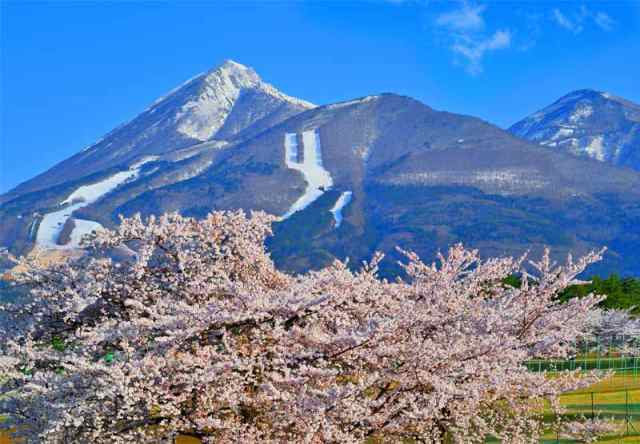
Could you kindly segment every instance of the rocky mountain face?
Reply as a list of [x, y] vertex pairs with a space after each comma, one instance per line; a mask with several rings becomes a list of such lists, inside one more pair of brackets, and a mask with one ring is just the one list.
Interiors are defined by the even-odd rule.
[[630, 167], [640, 171], [640, 106], [631, 102], [604, 92], [589, 90], [579, 90], [566, 95], [547, 107], [516, 123], [508, 129], [512, 134], [547, 147], [589, 157], [616, 165]]
[[[545, 245], [551, 246], [558, 257], [607, 245], [611, 249], [598, 271], [616, 271], [626, 274], [640, 274], [640, 173], [581, 156], [527, 142], [477, 118], [438, 111], [408, 97], [385, 94], [317, 107], [287, 96], [262, 83], [251, 69], [229, 62], [208, 75], [237, 86], [242, 78], [253, 86], [238, 87], [231, 100], [207, 93], [209, 104], [184, 99], [188, 94], [180, 89], [156, 104], [163, 104], [167, 133], [176, 136], [152, 147], [140, 141], [134, 125], [118, 136], [118, 160], [100, 160], [105, 166], [96, 166], [98, 154], [88, 160], [70, 159], [5, 195], [0, 210], [0, 243], [18, 255], [35, 248], [57, 250], [74, 249], [83, 233], [117, 224], [119, 214], [160, 214], [171, 210], [199, 218], [214, 209], [261, 209], [280, 216], [268, 245], [279, 266], [297, 272], [325, 265], [334, 258], [349, 258], [355, 266], [378, 250], [389, 253], [383, 273], [397, 273], [395, 246], [416, 251], [425, 259], [432, 259], [437, 252], [458, 241], [480, 249], [486, 255], [519, 254], [530, 249], [536, 255]], [[73, 160], [78, 171], [65, 177], [62, 165]], [[99, 142], [95, 148], [107, 157], [112, 153]], [[213, 91], [214, 80], [196, 80]], [[245, 73], [236, 77], [219, 74], [227, 70]], [[151, 119], [148, 110], [132, 122]], [[140, 125], [141, 131], [153, 131], [150, 126]], [[192, 113], [188, 118], [180, 115], [185, 109]]]

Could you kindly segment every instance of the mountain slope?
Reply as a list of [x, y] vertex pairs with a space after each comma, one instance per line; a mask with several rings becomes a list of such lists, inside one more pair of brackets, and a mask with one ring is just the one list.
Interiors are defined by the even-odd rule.
[[118, 127], [96, 143], [38, 176], [20, 185], [8, 193], [9, 198], [25, 193], [49, 187], [86, 176], [108, 168], [127, 165], [144, 157], [160, 155], [208, 141], [217, 141], [216, 148], [222, 148], [244, 131], [249, 134], [269, 127], [299, 112], [314, 107], [311, 103], [285, 95], [269, 84], [263, 82], [254, 70], [238, 63], [228, 60], [212, 71], [196, 76], [154, 103], [134, 119]]
[[[148, 153], [133, 166], [115, 166], [35, 192], [21, 194], [0, 205], [0, 243], [18, 254], [31, 250], [48, 215], [60, 212], [71, 220], [111, 227], [117, 223], [119, 214], [160, 214], [171, 210], [199, 218], [214, 209], [257, 209], [281, 216], [268, 246], [279, 265], [294, 272], [322, 266], [336, 257], [350, 258], [355, 265], [378, 249], [396, 258], [395, 247], [414, 250], [427, 260], [451, 244], [462, 241], [488, 255], [519, 254], [531, 248], [534, 254], [549, 244], [558, 257], [572, 251], [577, 253], [607, 245], [611, 248], [601, 270], [640, 275], [640, 173], [524, 141], [480, 119], [435, 110], [411, 98], [390, 93], [307, 109], [273, 124], [259, 120], [225, 140], [198, 141], [186, 147], [157, 154]], [[75, 203], [70, 196], [82, 196], [91, 190], [108, 190]], [[385, 273], [398, 272], [393, 260], [387, 260]], [[68, 239], [78, 239], [73, 227], [67, 227]], [[129, 177], [113, 188], [107, 187], [120, 177]], [[66, 228], [59, 226], [57, 244]], [[229, 114], [224, 122], [237, 122]]]
[[640, 106], [631, 102], [607, 93], [590, 90], [579, 90], [562, 97], [551, 105], [516, 123], [508, 129], [514, 135], [551, 148], [589, 157], [619, 166], [625, 166], [640, 170]]
[[[393, 95], [385, 95], [340, 108], [322, 107], [301, 114], [283, 123], [279, 137], [270, 134], [252, 142], [266, 155], [269, 147], [266, 137], [278, 139], [286, 133], [299, 132], [312, 127], [319, 128], [325, 166], [334, 179], [333, 194], [326, 193], [308, 208], [278, 225], [270, 247], [280, 264], [296, 271], [321, 264], [334, 256], [351, 258], [356, 264], [370, 256], [374, 250], [381, 250], [395, 257], [394, 246], [415, 250], [425, 258], [432, 259], [438, 250], [460, 241], [481, 249], [486, 255], [519, 254], [531, 248], [536, 254], [546, 245], [552, 246], [557, 257], [606, 245], [611, 247], [603, 269], [631, 273], [640, 273], [640, 262], [636, 252], [640, 245], [640, 175], [585, 158], [579, 158], [526, 143], [479, 119], [434, 110], [412, 99]], [[343, 191], [353, 191], [353, 199], [344, 210], [344, 221], [337, 230], [329, 212]], [[281, 215], [275, 201], [270, 201], [273, 211]]]

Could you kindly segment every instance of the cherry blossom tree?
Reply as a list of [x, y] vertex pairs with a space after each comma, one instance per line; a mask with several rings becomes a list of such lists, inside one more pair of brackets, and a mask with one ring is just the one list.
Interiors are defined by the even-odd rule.
[[621, 428], [619, 424], [615, 424], [613, 420], [614, 419], [606, 420], [599, 418], [587, 419], [582, 417], [582, 420], [568, 422], [562, 425], [560, 433], [560, 436], [567, 438], [574, 439], [582, 443], [593, 443], [597, 442], [598, 438], [603, 435], [619, 432]]
[[[85, 240], [85, 255], [45, 267], [25, 258], [17, 282], [31, 285], [33, 301], [13, 313], [31, 319], [24, 332], [0, 331], [6, 339], [0, 346], [0, 408], [30, 443], [144, 443], [171, 442], [179, 433], [194, 436], [206, 443], [251, 442], [361, 443], [371, 437], [395, 441], [481, 443], [491, 434], [508, 443], [534, 443], [542, 432], [541, 405], [546, 400], [559, 412], [558, 394], [597, 382], [599, 375], [568, 371], [554, 378], [528, 371], [522, 363], [532, 358], [567, 357], [574, 339], [584, 334], [591, 309], [603, 298], [593, 295], [560, 304], [556, 295], [601, 254], [596, 252], [561, 266], [551, 261], [548, 250], [539, 261], [529, 262], [526, 257], [481, 260], [478, 252], [456, 244], [434, 264], [423, 263], [417, 255], [405, 251], [404, 278], [389, 282], [376, 276], [381, 254], [355, 272], [340, 260], [320, 270], [293, 277], [276, 270], [263, 244], [274, 218], [263, 213], [214, 212], [202, 221], [171, 214], [143, 221], [139, 216], [123, 220], [117, 229], [100, 231]], [[515, 272], [525, 275], [520, 289], [504, 285], [501, 280]]]
[[630, 309], [606, 309], [598, 308], [593, 310], [588, 321], [591, 325], [591, 332], [594, 337], [605, 338], [615, 336], [625, 336], [630, 338], [634, 338], [640, 336], [640, 321], [637, 317], [633, 316]]

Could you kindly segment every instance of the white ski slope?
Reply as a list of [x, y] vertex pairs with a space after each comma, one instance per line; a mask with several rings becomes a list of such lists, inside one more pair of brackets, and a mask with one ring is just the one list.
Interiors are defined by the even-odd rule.
[[46, 214], [40, 222], [36, 236], [36, 246], [45, 249], [65, 249], [78, 248], [81, 240], [84, 235], [103, 227], [97, 222], [75, 218], [75, 227], [70, 235], [70, 242], [64, 245], [57, 245], [58, 239], [64, 225], [74, 211], [89, 205], [95, 202], [122, 184], [137, 177], [143, 164], [155, 159], [150, 157], [137, 162], [127, 170], [119, 172], [99, 182], [79, 187], [58, 205], [67, 205], [62, 209]]
[[352, 198], [352, 191], [346, 191], [341, 193], [341, 194], [330, 211], [333, 215], [335, 222], [335, 228], [337, 228], [341, 225], [343, 218], [342, 212], [345, 207], [351, 202]]
[[286, 213], [280, 218], [282, 220], [286, 219], [296, 212], [302, 210], [318, 198], [333, 185], [333, 180], [329, 172], [323, 167], [321, 145], [318, 130], [311, 130], [302, 132], [303, 151], [302, 162], [300, 162], [299, 149], [297, 141], [297, 135], [294, 133], [287, 133], [284, 140], [285, 150], [285, 162], [288, 168], [296, 170], [301, 172], [307, 184], [305, 191], [301, 197], [296, 200]]
[[75, 226], [73, 230], [70, 235], [70, 239], [69, 243], [63, 246], [59, 246], [57, 247], [75, 248], [79, 247], [83, 236], [92, 232], [99, 230], [103, 228], [101, 224], [97, 222], [88, 220], [80, 219], [74, 219]]

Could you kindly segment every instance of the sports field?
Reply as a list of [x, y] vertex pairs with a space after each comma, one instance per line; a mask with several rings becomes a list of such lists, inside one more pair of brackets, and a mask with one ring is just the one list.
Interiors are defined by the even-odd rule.
[[[589, 387], [566, 394], [561, 397], [561, 403], [567, 410], [567, 416], [601, 417], [613, 419], [620, 427], [619, 432], [600, 439], [599, 443], [640, 443], [640, 374], [636, 358], [608, 358], [587, 359], [577, 363], [579, 368], [610, 370], [615, 370], [615, 375]], [[541, 442], [546, 444], [559, 443], [577, 443], [578, 441], [566, 439], [560, 439], [550, 431]], [[549, 415], [547, 421], [552, 423], [554, 418]], [[569, 369], [567, 365], [559, 365], [560, 368]]]

